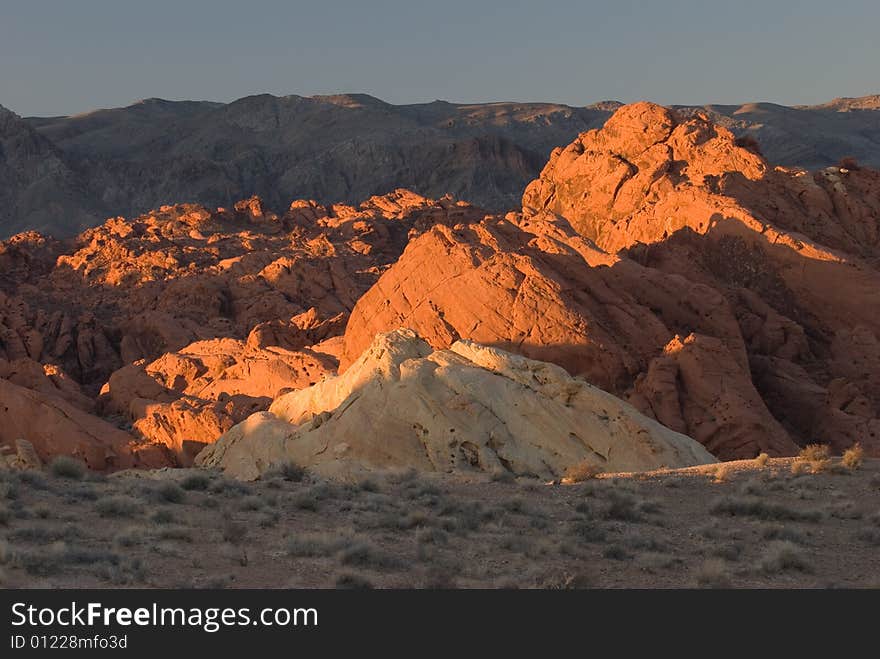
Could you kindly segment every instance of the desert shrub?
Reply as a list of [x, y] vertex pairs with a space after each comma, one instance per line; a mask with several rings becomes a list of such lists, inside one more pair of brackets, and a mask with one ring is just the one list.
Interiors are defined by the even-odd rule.
[[632, 555], [627, 552], [621, 545], [614, 544], [605, 548], [602, 553], [603, 558], [620, 561], [632, 559]]
[[352, 589], [356, 590], [371, 589], [375, 588], [369, 580], [362, 576], [347, 572], [339, 574], [335, 580], [335, 587], [338, 589]]
[[244, 524], [235, 521], [227, 518], [224, 522], [220, 532], [223, 540], [232, 544], [237, 544], [244, 540], [247, 533], [247, 530]]
[[374, 479], [368, 478], [364, 478], [357, 483], [357, 489], [364, 492], [377, 493], [380, 491], [379, 485]]
[[725, 564], [723, 560], [715, 559], [708, 559], [697, 570], [695, 576], [697, 585], [702, 588], [709, 588], [726, 589], [732, 587], [732, 580]]
[[157, 537], [161, 540], [170, 540], [186, 542], [193, 542], [193, 535], [190, 529], [180, 526], [166, 526], [161, 528]]
[[14, 482], [2, 482], [0, 485], [0, 499], [14, 500], [18, 498], [19, 494], [18, 488], [18, 484]]
[[86, 468], [82, 462], [70, 456], [61, 455], [54, 458], [49, 465], [49, 470], [52, 475], [58, 478], [62, 478], [74, 480], [80, 480], [85, 476]]
[[811, 465], [807, 462], [799, 460], [795, 460], [791, 465], [791, 471], [793, 475], [799, 475], [808, 474], [813, 472]]
[[120, 556], [114, 552], [96, 548], [72, 545], [65, 548], [62, 554], [62, 560], [74, 564], [85, 564], [92, 565], [98, 563], [106, 563], [115, 565], [120, 562]]
[[761, 467], [765, 466], [769, 459], [769, 455], [765, 452], [761, 452], [755, 459], [756, 464]]
[[241, 510], [246, 511], [256, 511], [261, 510], [264, 506], [264, 502], [262, 498], [256, 495], [253, 495], [242, 498], [240, 505]]
[[843, 466], [852, 471], [854, 471], [861, 467], [862, 463], [863, 463], [864, 451], [859, 443], [856, 443], [845, 451], [842, 457], [842, 462]]
[[276, 526], [280, 518], [280, 514], [276, 511], [265, 511], [258, 517], [257, 522], [258, 526], [262, 528], [270, 528]]
[[168, 524], [173, 522], [175, 518], [173, 511], [167, 508], [160, 508], [152, 513], [150, 517], [151, 521], [157, 524]]
[[802, 545], [807, 543], [807, 539], [805, 535], [796, 529], [780, 526], [770, 526], [763, 529], [762, 534], [762, 538], [766, 540], [783, 540]]
[[716, 467], [714, 471], [715, 482], [727, 482], [733, 472], [733, 468], [728, 464], [724, 463], [719, 463]]
[[199, 473], [192, 473], [181, 480], [180, 485], [184, 490], [191, 491], [205, 491], [210, 487], [211, 481], [210, 477], [208, 475]]
[[162, 483], [155, 489], [154, 493], [159, 501], [167, 503], [180, 504], [186, 499], [186, 491], [179, 485], [172, 481], [167, 481]]
[[865, 527], [859, 531], [856, 537], [859, 540], [875, 546], [880, 546], [880, 529], [873, 527]]
[[116, 534], [114, 538], [114, 542], [117, 546], [128, 548], [138, 546], [144, 542], [144, 534], [138, 527], [129, 527]]
[[132, 517], [140, 513], [141, 509], [140, 503], [136, 500], [130, 497], [122, 495], [111, 495], [100, 499], [96, 502], [95, 508], [101, 517], [117, 517], [121, 518], [128, 517]]
[[430, 544], [440, 546], [444, 546], [448, 544], [449, 538], [447, 533], [441, 529], [432, 527], [420, 529], [416, 534], [416, 539], [419, 544]]
[[724, 544], [714, 547], [710, 551], [711, 555], [725, 560], [731, 562], [735, 562], [739, 560], [742, 554], [743, 549], [743, 545], [737, 541], [732, 543]]
[[456, 569], [449, 565], [441, 564], [439, 565], [430, 565], [427, 569], [424, 577], [422, 581], [421, 588], [429, 590], [449, 590], [458, 588], [456, 579], [458, 575]]
[[538, 582], [538, 588], [546, 590], [571, 590], [590, 589], [596, 587], [596, 580], [594, 576], [587, 572], [578, 572], [573, 574], [569, 573], [562, 573], [552, 574], [547, 576]]
[[48, 490], [49, 488], [48, 483], [41, 472], [34, 470], [26, 470], [19, 473], [19, 481], [27, 486], [31, 489], [42, 490]]
[[325, 533], [304, 533], [289, 537], [287, 541], [287, 551], [289, 555], [300, 557], [320, 557], [332, 555], [346, 547], [351, 545], [353, 541], [346, 535], [337, 535]]
[[818, 522], [821, 518], [821, 512], [812, 510], [800, 511], [777, 503], [767, 502], [757, 498], [749, 497], [736, 498], [732, 497], [723, 497], [715, 502], [710, 508], [710, 512], [715, 515], [723, 515], [753, 517], [768, 520]]
[[291, 482], [302, 482], [306, 477], [308, 473], [305, 468], [292, 461], [288, 461], [275, 465], [267, 471], [266, 476], [270, 478], [275, 477]]
[[812, 473], [819, 473], [827, 470], [830, 465], [830, 457], [831, 453], [829, 445], [816, 443], [808, 445], [801, 450], [798, 456], [797, 462], [809, 463]]
[[379, 549], [370, 543], [365, 541], [354, 541], [347, 546], [341, 549], [338, 553], [338, 557], [342, 565], [353, 565], [362, 567], [381, 568], [391, 568], [398, 567], [400, 562], [397, 558]]
[[516, 480], [515, 475], [511, 472], [507, 470], [503, 469], [497, 469], [492, 472], [490, 477], [492, 482], [507, 483], [507, 484], [514, 483]]
[[856, 158], [852, 156], [845, 156], [839, 160], [838, 167], [842, 169], [846, 169], [852, 171], [859, 171], [861, 167]]
[[589, 543], [604, 542], [607, 536], [606, 530], [600, 525], [593, 521], [579, 520], [570, 524], [568, 530], [569, 534], [580, 541]]
[[610, 491], [608, 495], [608, 500], [602, 512], [605, 518], [611, 520], [638, 522], [642, 520], [641, 516], [638, 509], [639, 502], [633, 495], [626, 492]]
[[18, 542], [27, 542], [45, 544], [62, 540], [71, 540], [82, 536], [82, 531], [77, 527], [71, 524], [61, 526], [22, 526], [15, 529], [9, 533], [9, 539]]
[[574, 465], [569, 466], [565, 471], [563, 477], [564, 482], [579, 483], [595, 478], [598, 474], [602, 473], [602, 469], [598, 466], [587, 461], [582, 461]]
[[789, 541], [782, 540], [772, 542], [765, 551], [760, 560], [760, 567], [762, 571], [768, 574], [794, 570], [804, 572], [811, 572], [812, 568], [796, 545]]
[[317, 511], [319, 507], [319, 498], [311, 491], [308, 490], [303, 492], [298, 493], [291, 498], [291, 503], [296, 509], [305, 510], [313, 512]]

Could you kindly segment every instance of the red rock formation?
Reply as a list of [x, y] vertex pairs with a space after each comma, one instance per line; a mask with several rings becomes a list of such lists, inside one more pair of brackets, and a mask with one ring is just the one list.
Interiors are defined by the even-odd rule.
[[[136, 437], [170, 447], [179, 462], [188, 463], [195, 451], [250, 413], [265, 408], [280, 389], [306, 386], [337, 366], [333, 338], [341, 334], [355, 301], [400, 254], [410, 237], [435, 225], [480, 220], [483, 211], [446, 198], [436, 202], [402, 190], [369, 200], [357, 208], [345, 205], [326, 206], [297, 200], [282, 217], [265, 210], [257, 197], [237, 203], [234, 209], [211, 211], [196, 205], [167, 206], [131, 221], [116, 217], [76, 238], [71, 247], [33, 233], [16, 236], [0, 246], [0, 376], [34, 391], [56, 395], [86, 411], [94, 411], [94, 398], [106, 382], [99, 407], [102, 414], [127, 418]], [[324, 343], [320, 353], [308, 350], [307, 346]]]
[[[621, 108], [601, 130], [584, 133], [568, 147], [555, 151], [543, 173], [523, 194], [524, 215], [470, 227], [438, 228], [416, 240], [355, 307], [346, 333], [342, 368], [379, 332], [406, 324], [438, 348], [461, 336], [555, 362], [609, 390], [631, 399], [641, 410], [700, 440], [720, 457], [751, 457], [758, 449], [782, 454], [795, 450], [790, 436], [802, 443], [822, 440], [840, 449], [856, 441], [880, 452], [877, 337], [880, 333], [880, 172], [834, 168], [813, 174], [770, 167], [759, 155], [739, 145], [732, 134], [699, 115], [684, 120], [665, 108], [643, 103]], [[564, 216], [587, 240], [574, 240], [549, 216]]]

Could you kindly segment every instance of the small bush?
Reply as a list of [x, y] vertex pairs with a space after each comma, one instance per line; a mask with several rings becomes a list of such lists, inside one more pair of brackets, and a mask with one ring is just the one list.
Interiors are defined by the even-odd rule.
[[603, 542], [607, 536], [605, 529], [601, 526], [591, 521], [578, 521], [572, 523], [569, 528], [569, 533], [577, 539], [584, 542], [590, 543]]
[[138, 546], [144, 542], [144, 535], [140, 529], [136, 527], [130, 527], [118, 533], [114, 538], [114, 543], [121, 547], [129, 548]]
[[801, 511], [778, 504], [751, 497], [736, 498], [730, 497], [723, 497], [715, 502], [710, 508], [710, 512], [715, 515], [723, 515], [753, 517], [768, 520], [818, 522], [821, 518], [821, 513], [817, 511]]
[[141, 509], [140, 503], [134, 499], [130, 497], [122, 495], [111, 495], [97, 501], [95, 507], [100, 516], [105, 517], [120, 517], [118, 518], [132, 517], [140, 513]]
[[349, 544], [350, 540], [343, 536], [339, 536], [323, 533], [307, 533], [305, 534], [299, 534], [288, 538], [287, 545], [287, 551], [289, 555], [300, 557], [319, 557], [333, 555], [343, 547]]
[[602, 553], [603, 558], [620, 561], [631, 559], [632, 557], [622, 546], [614, 544], [616, 545], [611, 545], [604, 549]]
[[212, 480], [205, 474], [194, 473], [185, 477], [180, 483], [181, 488], [188, 491], [204, 491], [208, 489]]
[[170, 481], [165, 481], [155, 490], [155, 494], [160, 501], [168, 503], [179, 504], [185, 500], [186, 496], [186, 492], [181, 486], [174, 482]]
[[791, 465], [791, 471], [793, 475], [801, 475], [806, 474], [813, 473], [810, 463], [799, 460], [795, 460]]
[[761, 467], [764, 467], [767, 463], [769, 459], [769, 455], [765, 452], [761, 452], [755, 459], [756, 464]]
[[845, 169], [851, 171], [859, 171], [861, 167], [856, 158], [852, 156], [845, 156], [839, 160], [838, 165], [839, 169]]
[[513, 483], [516, 481], [515, 475], [511, 472], [507, 470], [501, 469], [496, 469], [491, 474], [491, 481], [494, 482], [504, 483], [508, 484]]
[[159, 531], [158, 538], [161, 540], [170, 540], [186, 542], [193, 542], [193, 536], [191, 530], [180, 526], [166, 526]]
[[828, 445], [815, 443], [808, 445], [801, 450], [798, 456], [798, 462], [809, 463], [812, 473], [819, 473], [827, 470], [830, 465], [830, 459], [831, 451]]
[[778, 526], [771, 526], [764, 529], [762, 533], [763, 540], [783, 540], [802, 545], [807, 544], [807, 539], [805, 535], [798, 530], [786, 527]]
[[377, 548], [371, 544], [365, 541], [355, 541], [350, 544], [339, 551], [338, 555], [340, 562], [344, 565], [354, 565], [362, 567], [383, 568], [391, 568], [396, 567], [400, 564], [397, 558]]
[[642, 520], [638, 507], [639, 501], [632, 495], [625, 492], [610, 491], [608, 498], [609, 500], [602, 513], [606, 519], [613, 520], [634, 522], [638, 522]]
[[34, 470], [28, 470], [20, 472], [19, 477], [20, 482], [27, 485], [31, 489], [45, 490], [49, 489], [48, 483], [41, 472]]
[[57, 478], [62, 478], [74, 480], [80, 480], [86, 475], [86, 468], [83, 463], [70, 456], [61, 455], [54, 458], [49, 466], [50, 473]]
[[247, 528], [242, 524], [229, 519], [225, 519], [221, 532], [223, 540], [232, 544], [237, 544], [243, 541], [247, 533]]
[[170, 509], [162, 508], [155, 511], [150, 517], [151, 521], [157, 524], [168, 524], [173, 522], [175, 518], [174, 513]]
[[765, 551], [760, 562], [760, 567], [762, 571], [768, 574], [794, 570], [804, 572], [812, 572], [812, 568], [806, 560], [798, 547], [791, 542], [782, 540], [772, 542]]
[[288, 461], [275, 466], [268, 471], [267, 475], [281, 478], [286, 481], [299, 483], [305, 479], [308, 473], [306, 469], [292, 461]]
[[851, 471], [859, 469], [863, 463], [864, 451], [859, 443], [856, 443], [845, 451], [842, 457], [842, 465]]
[[335, 587], [338, 589], [355, 589], [357, 590], [370, 589], [374, 588], [373, 584], [366, 578], [352, 573], [345, 572], [338, 575], [335, 581]]
[[708, 559], [698, 569], [696, 573], [696, 582], [699, 587], [704, 588], [727, 589], [732, 586], [731, 577], [723, 560], [713, 559]]
[[564, 473], [563, 478], [563, 482], [578, 483], [586, 481], [594, 478], [603, 471], [600, 467], [587, 461], [583, 461], [567, 468]]
[[243, 498], [240, 504], [241, 511], [260, 511], [265, 505], [263, 500], [260, 496], [252, 495]]
[[579, 572], [572, 574], [568, 573], [556, 574], [546, 577], [538, 584], [539, 588], [546, 590], [573, 590], [590, 589], [596, 587], [596, 579], [592, 574], [585, 572]]

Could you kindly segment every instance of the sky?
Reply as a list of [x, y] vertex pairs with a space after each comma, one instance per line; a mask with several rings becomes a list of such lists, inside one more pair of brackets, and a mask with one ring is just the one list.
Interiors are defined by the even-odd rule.
[[226, 101], [257, 93], [309, 95], [348, 92], [368, 93], [393, 103], [429, 102], [438, 99], [456, 102], [543, 101], [582, 105], [609, 99], [627, 102], [644, 99], [666, 104], [738, 103], [760, 101], [794, 104], [820, 103], [836, 97], [880, 94], [880, 0], [725, 0], [605, 1], [519, 0], [409, 0], [314, 1], [226, 0], [0, 0], [0, 103], [23, 116], [69, 115], [98, 108], [123, 106], [148, 97]]

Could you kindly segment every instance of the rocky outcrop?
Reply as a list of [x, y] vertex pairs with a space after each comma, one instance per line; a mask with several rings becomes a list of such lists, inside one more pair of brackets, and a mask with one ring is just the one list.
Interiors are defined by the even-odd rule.
[[154, 467], [165, 466], [172, 463], [169, 455], [160, 447], [145, 445], [113, 425], [75, 407], [61, 398], [21, 387], [0, 378], [0, 445], [15, 446], [17, 441], [23, 439], [31, 443], [39, 457], [45, 462], [57, 455], [72, 455], [81, 459], [91, 468], [97, 470], [118, 469], [136, 466]]
[[[723, 458], [752, 457], [758, 450], [782, 455], [795, 450], [795, 443], [828, 442], [841, 449], [858, 441], [880, 452], [874, 425], [880, 406], [873, 366], [880, 323], [880, 276], [877, 266], [880, 213], [880, 174], [866, 169], [809, 173], [772, 168], [757, 152], [740, 145], [732, 133], [699, 115], [687, 119], [653, 104], [641, 103], [619, 109], [602, 130], [587, 132], [566, 148], [556, 151], [539, 179], [525, 190], [524, 212], [466, 227], [439, 228], [417, 239], [355, 307], [346, 332], [341, 367], [345, 368], [376, 333], [403, 325], [412, 327], [439, 349], [463, 337], [560, 364], [702, 442]], [[821, 404], [799, 402], [798, 387], [782, 386], [784, 375], [798, 372], [806, 389], [820, 392]], [[804, 425], [807, 408], [820, 416], [816, 424]]]
[[150, 363], [140, 360], [113, 373], [102, 391], [99, 403], [104, 414], [120, 414], [131, 421], [133, 434], [148, 441], [169, 447], [180, 465], [188, 465], [199, 451], [233, 426], [255, 412], [267, 409], [272, 400], [283, 391], [311, 386], [336, 368], [334, 358], [305, 349], [295, 352], [275, 347], [259, 348], [235, 339], [217, 339], [193, 343], [177, 352], [169, 353]]
[[276, 399], [269, 412], [252, 416], [198, 454], [197, 465], [220, 468], [236, 477], [249, 480], [282, 463], [291, 461], [331, 476], [349, 476], [365, 469], [412, 467], [426, 471], [452, 472], [501, 471], [558, 478], [567, 468], [586, 461], [603, 471], [630, 471], [711, 463], [715, 459], [692, 439], [663, 427], [613, 396], [567, 374], [563, 369], [467, 341], [457, 341], [447, 350], [434, 351], [412, 331], [400, 330], [379, 336], [345, 374]]
[[[473, 226], [439, 227], [413, 241], [399, 260], [356, 305], [346, 331], [340, 368], [344, 371], [366, 347], [375, 333], [402, 326], [412, 327], [436, 349], [447, 348], [461, 337], [560, 365], [617, 396], [628, 397], [644, 412], [661, 419], [657, 412], [667, 407], [663, 399], [690, 398], [688, 412], [662, 416], [675, 429], [711, 445], [717, 456], [727, 459], [751, 457], [763, 451], [784, 455], [795, 451], [795, 445], [766, 408], [750, 379], [747, 351], [734, 310], [722, 294], [708, 286], [642, 266], [629, 259], [607, 254], [576, 233], [566, 221], [550, 217], [523, 219], [513, 215], [504, 220], [494, 219]], [[648, 374], [676, 337], [696, 332], [701, 346], [711, 343], [729, 368], [722, 377], [704, 377], [699, 368], [688, 388], [682, 388], [677, 365], [667, 378], [652, 377], [637, 391], [636, 381]], [[733, 414], [728, 396], [730, 387], [741, 393], [733, 399], [748, 406]], [[729, 422], [706, 423], [722, 412]]]

